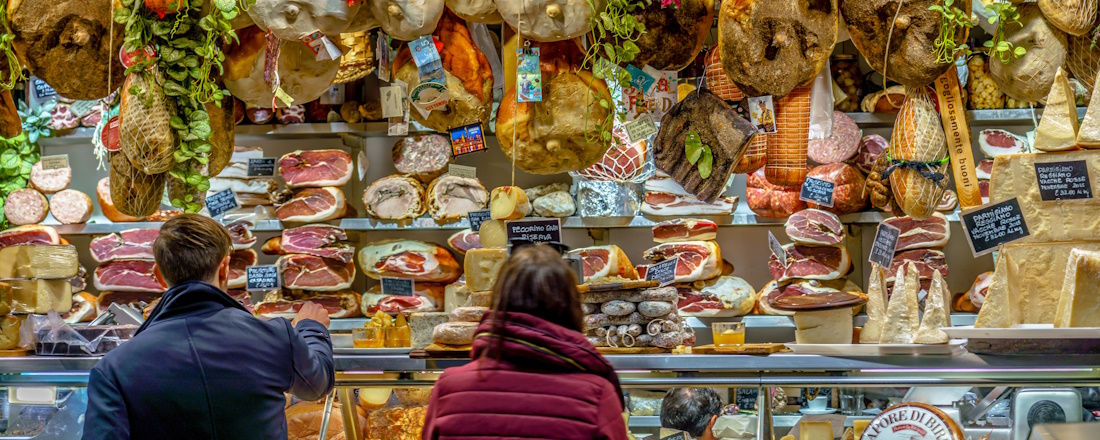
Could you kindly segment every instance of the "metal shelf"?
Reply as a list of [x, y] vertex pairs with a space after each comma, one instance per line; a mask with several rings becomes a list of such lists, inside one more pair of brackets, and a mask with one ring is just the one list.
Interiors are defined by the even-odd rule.
[[[1043, 112], [1043, 108], [1029, 109], [968, 110], [966, 116], [972, 127], [992, 127], [1015, 124], [1031, 124], [1034, 120], [1038, 120]], [[898, 115], [887, 113], [876, 113], [857, 112], [846, 114], [862, 127], [892, 127]], [[1088, 107], [1078, 107], [1078, 118], [1082, 118]]]

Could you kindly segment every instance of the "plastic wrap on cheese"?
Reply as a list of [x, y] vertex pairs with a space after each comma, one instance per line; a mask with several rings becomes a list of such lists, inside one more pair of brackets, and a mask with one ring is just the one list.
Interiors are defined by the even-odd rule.
[[71, 310], [72, 306], [72, 297], [71, 284], [68, 279], [47, 280], [43, 279], [10, 279], [2, 281], [11, 286], [11, 296], [2, 300], [11, 301], [8, 306], [14, 314], [44, 314], [54, 311], [61, 313]]
[[29, 278], [52, 279], [66, 279], [76, 276], [79, 270], [77, 251], [73, 245], [24, 244], [4, 247], [0, 251], [0, 278]]

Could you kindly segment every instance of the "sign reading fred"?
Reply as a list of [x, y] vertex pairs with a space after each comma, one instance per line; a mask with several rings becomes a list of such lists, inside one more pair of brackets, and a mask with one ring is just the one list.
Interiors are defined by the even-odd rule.
[[903, 403], [891, 407], [874, 418], [862, 433], [860, 440], [963, 440], [963, 434], [958, 425], [946, 414], [935, 407], [919, 403]]

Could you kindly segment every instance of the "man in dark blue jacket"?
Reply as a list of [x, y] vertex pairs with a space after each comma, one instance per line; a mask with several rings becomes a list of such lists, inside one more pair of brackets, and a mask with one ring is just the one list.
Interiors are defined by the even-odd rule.
[[92, 369], [89, 380], [89, 400], [83, 432], [83, 440], [202, 439], [287, 439], [284, 392], [290, 392], [305, 400], [316, 400], [327, 395], [334, 386], [334, 365], [326, 310], [312, 304], [303, 307], [292, 324], [283, 318], [265, 321], [256, 318], [224, 292], [228, 275], [231, 240], [224, 227], [206, 217], [184, 214], [165, 222], [153, 247], [159, 275], [170, 287], [135, 337], [108, 354]]

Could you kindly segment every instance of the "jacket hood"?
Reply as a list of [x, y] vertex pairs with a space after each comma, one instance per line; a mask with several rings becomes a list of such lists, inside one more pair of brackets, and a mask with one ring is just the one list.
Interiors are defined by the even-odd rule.
[[208, 283], [199, 281], [189, 281], [172, 287], [164, 293], [157, 305], [146, 320], [137, 331], [135, 335], [140, 333], [156, 322], [166, 320], [180, 316], [196, 314], [208, 311], [215, 311], [227, 308], [236, 308], [248, 313], [246, 308], [220, 289]]
[[[621, 401], [623, 397], [618, 377], [611, 365], [581, 333], [528, 314], [511, 312], [506, 313], [494, 312], [485, 315], [478, 328], [472, 347], [471, 358], [475, 360], [485, 358], [501, 361], [528, 370], [554, 372], [581, 372], [594, 374], [603, 377], [613, 384]], [[498, 319], [504, 322], [499, 334], [493, 334], [493, 327]], [[499, 338], [505, 339], [497, 354]]]

